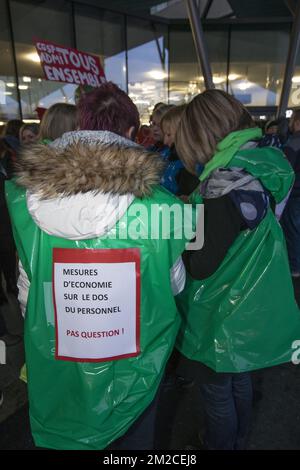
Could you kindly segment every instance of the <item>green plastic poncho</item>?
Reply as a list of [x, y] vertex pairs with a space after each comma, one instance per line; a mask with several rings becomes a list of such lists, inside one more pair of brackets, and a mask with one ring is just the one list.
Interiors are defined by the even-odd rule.
[[[193, 280], [189, 275], [185, 289], [176, 299], [183, 320], [176, 346], [186, 357], [203, 363], [218, 372], [240, 372], [263, 368], [291, 361], [293, 352], [293, 342], [300, 338], [300, 313], [295, 301], [283, 232], [271, 209], [256, 229], [243, 231], [232, 245], [218, 270], [206, 280]], [[255, 128], [230, 134], [218, 146], [216, 155], [206, 166], [200, 179], [204, 181], [214, 169], [221, 167], [239, 167], [256, 177], [273, 196], [277, 204], [285, 198], [294, 180], [294, 174], [288, 162], [279, 150], [272, 148], [238, 149], [250, 139], [259, 137], [260, 131]]]
[[[123, 435], [154, 398], [163, 374], [164, 368], [173, 348], [180, 321], [170, 283], [170, 269], [184, 250], [185, 240], [179, 235], [182, 229], [173, 218], [169, 237], [162, 237], [160, 232], [158, 238], [119, 239], [118, 235], [89, 240], [72, 241], [48, 235], [35, 224], [27, 209], [25, 190], [19, 187], [13, 182], [8, 182], [6, 188], [8, 204], [13, 226], [15, 239], [20, 259], [30, 281], [30, 287], [25, 320], [25, 342], [31, 426], [34, 439], [37, 446], [59, 449], [102, 449], [117, 438]], [[83, 249], [92, 254], [96, 251], [133, 249], [140, 255], [140, 299], [137, 306], [140, 311], [138, 319], [140, 332], [137, 342], [140, 351], [133, 357], [95, 362], [81, 362], [57, 359], [56, 324], [54, 320], [52, 270], [52, 253], [55, 248], [66, 249], [72, 256]], [[151, 197], [134, 200], [112, 231], [118, 232], [119, 228], [125, 229], [136, 216], [135, 205], [139, 214], [138, 221], [141, 232], [148, 229], [151, 204], [157, 204], [160, 213], [170, 208], [175, 202], [182, 208], [182, 204], [167, 192], [157, 187]], [[99, 315], [99, 327], [101, 331], [101, 319]]]

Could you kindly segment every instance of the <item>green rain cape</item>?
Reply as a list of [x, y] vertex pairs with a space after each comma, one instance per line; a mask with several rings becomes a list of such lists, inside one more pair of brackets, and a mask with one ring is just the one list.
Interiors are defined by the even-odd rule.
[[[15, 240], [20, 259], [30, 281], [30, 286], [25, 319], [25, 342], [31, 426], [36, 446], [60, 449], [102, 449], [124, 434], [151, 402], [156, 394], [167, 361], [173, 349], [180, 322], [170, 282], [170, 269], [184, 250], [186, 241], [182, 236], [182, 219], [177, 223], [171, 209], [169, 236], [156, 229], [155, 239], [148, 236], [135, 239], [120, 236], [121, 231], [126, 234], [131, 222], [138, 223], [140, 233], [151, 228], [151, 207], [155, 204], [159, 215], [169, 211], [175, 202], [181, 211], [184, 205], [166, 191], [154, 185], [152, 195], [140, 199], [136, 197], [127, 210], [107, 236], [94, 239], [73, 241], [49, 235], [37, 226], [28, 211], [26, 200], [26, 191], [11, 181], [6, 184], [7, 200], [13, 226]], [[63, 360], [57, 354], [58, 338], [53, 299], [53, 261], [54, 253], [64, 254], [66, 263], [71, 260], [78, 262], [80, 252], [88, 263], [86, 256], [100, 254], [100, 258], [105, 251], [116, 253], [120, 263], [124, 254], [138, 263], [137, 276], [136, 304], [137, 314], [136, 341], [137, 353], [122, 357], [90, 362], [83, 360], [79, 362], [69, 357], [73, 354], [64, 352], [60, 356], [70, 356]], [[109, 341], [110, 331], [104, 336], [101, 315], [94, 315], [95, 327], [101, 333], [99, 342]], [[74, 330], [80, 330], [79, 316], [84, 323], [85, 317], [77, 312], [73, 314]], [[63, 290], [61, 283], [56, 294], [57, 310], [63, 300], [59, 296], [59, 289]], [[121, 314], [116, 306], [111, 316]], [[122, 334], [116, 326], [111, 331]], [[77, 292], [80, 298], [80, 284], [78, 289], [69, 292]], [[72, 272], [67, 265], [64, 274]], [[75, 266], [74, 274], [81, 265]], [[122, 300], [118, 301], [122, 311]], [[71, 331], [72, 335], [76, 336], [76, 331]], [[88, 341], [86, 333], [84, 341]]]
[[[184, 290], [176, 299], [183, 320], [176, 346], [186, 357], [203, 363], [218, 372], [240, 372], [263, 368], [291, 361], [296, 341], [300, 339], [300, 313], [295, 301], [283, 232], [271, 209], [256, 229], [243, 231], [232, 245], [221, 265], [214, 274], [204, 280], [194, 280], [189, 276]], [[199, 180], [204, 181], [216, 167], [238, 167], [255, 176], [272, 195], [277, 203], [284, 199], [293, 183], [294, 173], [288, 162], [279, 150], [272, 148], [238, 149], [246, 142], [261, 135], [259, 129], [249, 129], [232, 133], [219, 143], [215, 156], [205, 167]]]

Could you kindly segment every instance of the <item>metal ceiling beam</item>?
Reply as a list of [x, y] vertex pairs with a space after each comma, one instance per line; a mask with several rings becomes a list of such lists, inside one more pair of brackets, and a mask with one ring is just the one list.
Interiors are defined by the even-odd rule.
[[289, 49], [288, 54], [282, 90], [280, 98], [280, 101], [277, 113], [277, 117], [284, 115], [287, 107], [290, 93], [291, 90], [292, 78], [294, 71], [296, 62], [297, 54], [299, 48], [300, 34], [300, 1], [298, 1], [290, 37]]
[[214, 0], [207, 0], [205, 7], [202, 14], [202, 19], [206, 19], [210, 9]]
[[212, 74], [210, 65], [203, 31], [201, 23], [199, 11], [197, 5], [196, 0], [186, 0], [186, 5], [191, 28], [198, 61], [203, 73], [204, 81], [206, 89], [214, 88]]
[[296, 11], [296, 4], [294, 0], [284, 0], [285, 3], [291, 14], [294, 16]]

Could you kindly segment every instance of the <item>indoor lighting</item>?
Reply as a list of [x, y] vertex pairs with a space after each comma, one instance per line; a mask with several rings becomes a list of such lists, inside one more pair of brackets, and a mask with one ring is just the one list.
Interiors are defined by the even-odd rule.
[[9, 95], [7, 96], [14, 94], [11, 92], [6, 91], [5, 90], [4, 95]]
[[0, 121], [0, 126], [5, 125], [5, 122], [4, 121]]
[[28, 89], [28, 85], [19, 85], [18, 88], [20, 90], [27, 90]]
[[213, 76], [213, 82], [216, 84], [220, 84], [224, 82], [225, 81], [225, 77], [217, 76]]
[[264, 115], [260, 115], [259, 118], [261, 120], [266, 120], [266, 116]]
[[291, 118], [291, 117], [293, 113], [294, 112], [290, 109], [287, 109], [285, 115], [286, 113], [286, 118]]
[[177, 95], [171, 97], [171, 101], [173, 101], [178, 102], [183, 100], [184, 99], [180, 96], [175, 96]]
[[26, 82], [30, 83], [31, 82], [31, 78], [26, 76], [23, 77], [23, 82], [25, 82], [26, 84]]
[[148, 72], [148, 74], [152, 79], [157, 80], [162, 80], [167, 77], [167, 74], [165, 72], [157, 70], [152, 70]]
[[31, 123], [40, 123], [40, 120], [36, 119], [23, 119], [23, 122], [26, 123], [30, 124]]
[[15, 83], [7, 83], [6, 86], [9, 87], [15, 87]]
[[246, 81], [240, 83], [237, 85], [237, 89], [238, 88], [243, 91], [244, 91], [251, 87], [253, 85], [250, 82]]
[[295, 83], [300, 83], [300, 76], [296, 76], [292, 77], [292, 82]]
[[233, 81], [238, 79], [239, 77], [240, 79], [240, 76], [234, 73], [230, 74], [228, 76], [229, 81]]
[[139, 99], [138, 99], [134, 100], [135, 105], [136, 104], [139, 104], [148, 105], [149, 107], [150, 103], [150, 102], [145, 100]]
[[27, 59], [32, 61], [36, 63], [40, 63], [40, 59], [38, 54], [35, 52], [27, 54], [26, 53], [26, 57]]

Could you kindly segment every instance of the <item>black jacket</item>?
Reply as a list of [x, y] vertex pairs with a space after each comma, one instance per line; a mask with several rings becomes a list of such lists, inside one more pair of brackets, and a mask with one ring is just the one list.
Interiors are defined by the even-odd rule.
[[225, 257], [229, 249], [242, 230], [246, 230], [247, 226], [242, 216], [232, 201], [229, 194], [213, 199], [204, 199], [204, 245], [201, 250], [187, 251], [183, 254], [183, 260], [186, 268], [190, 275], [195, 279], [205, 279], [212, 275], [218, 269]]

